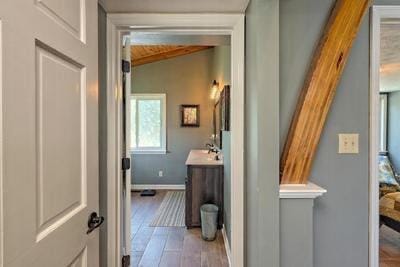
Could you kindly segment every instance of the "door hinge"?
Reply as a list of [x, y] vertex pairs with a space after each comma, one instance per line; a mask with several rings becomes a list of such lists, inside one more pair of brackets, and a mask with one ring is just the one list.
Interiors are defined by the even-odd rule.
[[122, 164], [122, 169], [123, 171], [131, 169], [130, 168], [130, 158], [122, 158], [122, 162], [121, 166]]
[[125, 73], [129, 73], [130, 71], [131, 65], [129, 61], [123, 60], [122, 61], [122, 72]]
[[130, 265], [130, 255], [124, 255], [122, 258], [122, 267], [129, 267]]

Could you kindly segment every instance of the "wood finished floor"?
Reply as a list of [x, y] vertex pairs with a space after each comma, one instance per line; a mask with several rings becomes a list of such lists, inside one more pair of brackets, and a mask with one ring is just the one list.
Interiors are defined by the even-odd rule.
[[400, 267], [400, 233], [399, 233], [384, 225], [380, 229], [380, 267]]
[[216, 240], [212, 242], [202, 241], [201, 234], [201, 230], [198, 228], [188, 230], [184, 227], [150, 227], [149, 225], [152, 219], [163, 199], [167, 191], [162, 190], [158, 190], [156, 196], [152, 197], [140, 197], [140, 193], [132, 192], [131, 215], [131, 251], [131, 266], [152, 267], [198, 267], [223, 267], [228, 266], [228, 262], [225, 251], [222, 234], [218, 231]]

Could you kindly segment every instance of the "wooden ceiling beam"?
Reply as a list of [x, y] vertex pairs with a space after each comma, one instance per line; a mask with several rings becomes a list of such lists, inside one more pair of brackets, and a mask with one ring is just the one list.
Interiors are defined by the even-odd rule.
[[320, 138], [325, 122], [328, 113], [335, 94], [337, 85], [349, 55], [352, 45], [360, 26], [363, 17], [371, 4], [371, 0], [337, 0], [331, 14], [318, 47], [314, 54], [312, 63], [300, 95], [281, 158], [281, 164], [280, 171], [282, 184], [306, 184], [307, 182]]
[[138, 57], [134, 55], [132, 57], [132, 62], [131, 62], [133, 66], [137, 66], [154, 62], [184, 55], [189, 54], [203, 50], [211, 48], [213, 46], [177, 46], [177, 48], [173, 49], [165, 49], [165, 51], [149, 54], [151, 55]]

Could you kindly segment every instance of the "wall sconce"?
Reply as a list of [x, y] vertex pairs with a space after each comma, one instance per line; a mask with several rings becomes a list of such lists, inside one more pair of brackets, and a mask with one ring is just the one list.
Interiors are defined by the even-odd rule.
[[212, 84], [211, 93], [211, 99], [216, 100], [219, 98], [219, 84], [215, 79]]

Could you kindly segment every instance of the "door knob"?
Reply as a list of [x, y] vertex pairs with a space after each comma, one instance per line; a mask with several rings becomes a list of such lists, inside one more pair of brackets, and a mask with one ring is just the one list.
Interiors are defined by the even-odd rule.
[[88, 223], [88, 227], [87, 234], [89, 234], [94, 230], [100, 226], [104, 221], [104, 217], [102, 216], [98, 216], [96, 212], [92, 212], [90, 216], [89, 215]]

